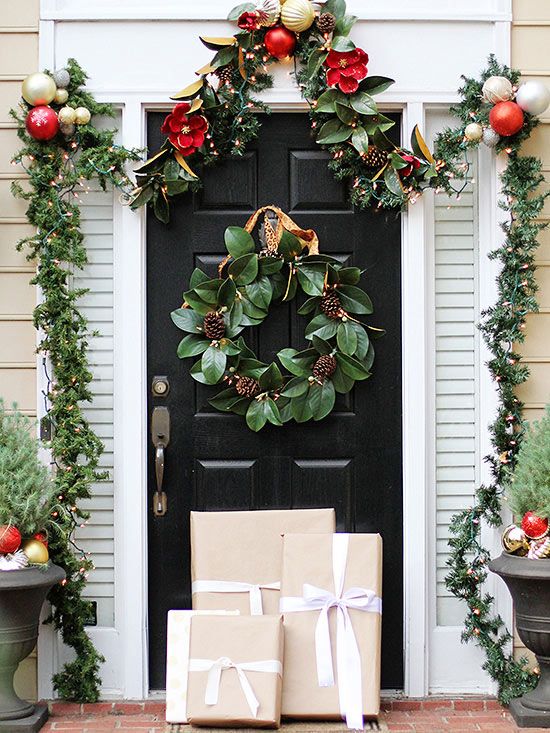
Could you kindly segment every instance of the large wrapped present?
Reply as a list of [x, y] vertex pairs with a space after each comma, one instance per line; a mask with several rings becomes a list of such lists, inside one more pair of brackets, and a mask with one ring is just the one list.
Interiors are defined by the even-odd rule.
[[208, 611], [172, 610], [168, 612], [167, 637], [166, 697], [166, 722], [171, 723], [187, 723], [186, 711], [187, 705], [187, 687], [191, 617], [195, 615], [238, 615], [238, 611]]
[[187, 695], [187, 719], [191, 724], [221, 727], [233, 727], [237, 726], [278, 728], [280, 724], [282, 688], [282, 671], [284, 640], [282, 620], [280, 616], [204, 616], [192, 617]]
[[380, 683], [382, 540], [378, 534], [350, 534], [318, 535], [297, 534], [284, 537], [282, 585], [280, 607], [284, 615], [285, 635], [285, 659], [283, 693], [283, 715], [299, 718], [345, 718], [349, 728], [363, 730], [363, 716], [373, 717], [379, 714]]
[[282, 558], [282, 536], [287, 533], [330, 533], [335, 531], [335, 514], [333, 509], [308, 509], [302, 510], [241, 511], [229, 512], [191, 512], [191, 564], [193, 608], [202, 610], [217, 609], [237, 609], [242, 614], [278, 614]]

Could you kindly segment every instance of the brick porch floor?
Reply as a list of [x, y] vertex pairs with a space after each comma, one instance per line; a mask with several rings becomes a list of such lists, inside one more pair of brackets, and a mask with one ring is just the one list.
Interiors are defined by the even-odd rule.
[[[420, 733], [467, 733], [473, 731], [492, 731], [496, 733], [508, 733], [525, 730], [516, 727], [508, 714], [495, 700], [483, 699], [443, 699], [434, 698], [425, 700], [403, 700], [395, 699], [383, 701], [379, 730], [384, 731]], [[123, 733], [186, 733], [192, 729], [186, 726], [169, 726], [164, 721], [165, 703], [153, 701], [140, 702], [103, 702], [95, 704], [83, 705], [59, 702], [52, 703], [50, 720], [43, 729], [43, 733], [53, 733], [58, 730], [67, 733], [100, 733], [111, 730]], [[306, 733], [339, 733], [346, 728], [337, 724], [316, 724], [311, 722], [306, 724], [286, 723], [281, 729], [287, 733], [299, 732]], [[533, 733], [544, 733], [543, 729], [528, 729]]]

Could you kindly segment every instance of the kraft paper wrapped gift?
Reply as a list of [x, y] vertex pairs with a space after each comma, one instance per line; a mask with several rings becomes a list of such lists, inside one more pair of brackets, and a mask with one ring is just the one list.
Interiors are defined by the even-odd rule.
[[281, 616], [193, 616], [191, 623], [190, 652], [187, 694], [187, 720], [193, 725], [203, 725], [219, 727], [261, 727], [278, 728], [280, 724], [284, 635]]
[[208, 611], [172, 610], [168, 612], [167, 637], [166, 699], [166, 722], [171, 723], [187, 723], [186, 711], [187, 707], [187, 686], [191, 617], [197, 615], [238, 615], [238, 611]]
[[233, 512], [191, 512], [191, 568], [193, 600], [193, 609], [205, 610], [214, 609], [237, 609], [242, 614], [278, 614], [279, 604], [282, 557], [282, 536], [287, 533], [330, 533], [335, 531], [335, 513], [333, 509], [307, 509], [302, 510], [237, 511]]
[[284, 615], [285, 637], [285, 656], [283, 694], [283, 715], [299, 718], [345, 718], [349, 728], [363, 730], [363, 716], [378, 716], [380, 700], [382, 541], [378, 534], [343, 534], [325, 535], [289, 534], [284, 537], [282, 582], [280, 608]]

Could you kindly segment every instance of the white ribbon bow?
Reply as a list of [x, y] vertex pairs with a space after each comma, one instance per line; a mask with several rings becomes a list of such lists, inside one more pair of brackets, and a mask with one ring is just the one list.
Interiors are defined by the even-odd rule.
[[250, 611], [251, 615], [263, 615], [263, 610], [261, 589], [280, 590], [280, 582], [254, 584], [242, 582], [215, 580], [199, 580], [192, 583], [192, 593], [210, 592], [211, 593], [236, 593], [245, 592], [249, 593]]
[[221, 657], [216, 660], [193, 658], [189, 660], [189, 672], [208, 672], [204, 701], [206, 705], [216, 705], [218, 701], [222, 670], [235, 669], [238, 675], [238, 679], [253, 717], [256, 718], [260, 704], [244, 671], [275, 673], [282, 676], [282, 666], [279, 660], [265, 660], [247, 663], [235, 663], [227, 657]]
[[280, 611], [284, 613], [320, 610], [315, 631], [315, 641], [318, 683], [320, 687], [329, 687], [334, 685], [333, 664], [329, 620], [329, 610], [336, 607], [337, 617], [336, 654], [340, 710], [349, 729], [363, 729], [361, 657], [348, 609], [354, 609], [368, 612], [381, 613], [382, 605], [381, 599], [371, 590], [355, 587], [343, 591], [349, 541], [349, 534], [334, 534], [333, 539], [333, 573], [335, 593], [309, 584], [303, 585], [303, 597], [283, 597], [280, 601]]

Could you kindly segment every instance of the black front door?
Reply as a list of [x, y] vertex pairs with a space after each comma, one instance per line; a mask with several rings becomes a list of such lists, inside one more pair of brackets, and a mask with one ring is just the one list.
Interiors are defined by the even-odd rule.
[[[260, 136], [241, 159], [225, 162], [203, 172], [204, 188], [199, 195], [174, 201], [168, 227], [148, 216], [147, 289], [149, 417], [154, 406], [167, 405], [171, 416], [171, 441], [166, 453], [164, 485], [168, 498], [168, 510], [164, 517], [154, 517], [151, 507], [155, 483], [152, 442], [150, 446], [149, 485], [149, 640], [151, 689], [165, 688], [166, 613], [169, 609], [190, 608], [189, 510], [238, 510], [277, 508], [335, 507], [339, 531], [380, 532], [384, 541], [383, 688], [401, 689], [403, 683], [402, 510], [400, 236], [400, 216], [378, 212], [355, 213], [348, 203], [344, 184], [336, 182], [327, 167], [328, 154], [320, 150], [311, 137], [306, 114], [275, 114], [264, 118]], [[333, 413], [321, 422], [288, 423], [282, 428], [268, 426], [258, 433], [250, 432], [241, 416], [214, 411], [206, 401], [217, 390], [196, 383], [188, 373], [193, 360], [179, 361], [175, 352], [182, 333], [171, 323], [170, 312], [180, 306], [194, 266], [216, 276], [216, 266], [224, 254], [223, 234], [227, 225], [243, 225], [252, 212], [264, 204], [275, 204], [288, 213], [300, 226], [317, 230], [321, 251], [366, 270], [362, 285], [374, 301], [375, 311], [369, 323], [386, 329], [387, 335], [375, 343], [376, 355], [372, 378], [357, 383], [351, 394], [339, 397]], [[245, 331], [246, 340], [263, 361], [272, 362], [278, 350], [286, 347], [305, 348], [303, 332], [307, 319], [296, 315], [296, 303], [274, 306], [262, 326]], [[152, 151], [160, 147], [161, 114], [149, 115], [149, 146]], [[167, 376], [171, 387], [166, 397], [153, 397], [150, 387], [155, 376]]]

